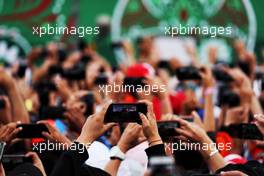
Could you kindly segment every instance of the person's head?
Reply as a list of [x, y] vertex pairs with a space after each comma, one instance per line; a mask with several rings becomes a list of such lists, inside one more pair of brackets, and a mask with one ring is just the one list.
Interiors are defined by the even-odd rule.
[[93, 94], [87, 91], [77, 91], [79, 92], [75, 92], [71, 98], [69, 98], [66, 104], [66, 106], [71, 108], [78, 109], [86, 116], [88, 116], [94, 113], [94, 111], [95, 107]]
[[150, 54], [151, 50], [153, 46], [153, 37], [151, 36], [146, 36], [141, 38], [138, 40], [140, 55], [141, 54]]
[[[151, 94], [151, 85], [146, 84], [146, 81], [147, 77], [152, 77], [155, 75], [155, 71], [151, 65], [145, 63], [143, 64], [135, 64], [131, 66], [127, 69], [126, 74], [127, 77], [136, 78], [143, 78], [142, 83], [141, 85], [137, 84], [133, 85], [134, 87], [134, 91], [130, 93], [139, 100], [144, 99], [151, 99], [152, 95]], [[138, 87], [140, 87], [143, 89], [137, 89], [141, 91], [136, 91], [137, 86]]]

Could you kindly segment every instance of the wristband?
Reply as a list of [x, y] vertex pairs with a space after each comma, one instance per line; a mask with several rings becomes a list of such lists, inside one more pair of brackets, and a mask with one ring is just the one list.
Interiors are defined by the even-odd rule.
[[111, 148], [110, 153], [110, 159], [117, 159], [121, 161], [123, 161], [125, 158], [125, 153], [122, 152], [118, 146], [115, 146]]
[[161, 139], [157, 139], [157, 140], [150, 141], [149, 144], [150, 145], [156, 142], [162, 142], [162, 140]]

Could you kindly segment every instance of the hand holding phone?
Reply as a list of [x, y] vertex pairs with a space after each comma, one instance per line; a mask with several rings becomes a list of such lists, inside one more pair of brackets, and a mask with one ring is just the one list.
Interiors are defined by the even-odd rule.
[[179, 128], [179, 123], [175, 121], [160, 121], [162, 122], [157, 122], [158, 130], [160, 135], [163, 140], [165, 140], [171, 137], [177, 136], [179, 134], [174, 130], [177, 128]]
[[22, 128], [21, 131], [18, 132], [17, 137], [18, 138], [41, 138], [45, 137], [41, 134], [44, 132], [49, 132], [47, 127], [43, 124], [20, 124], [16, 126], [18, 127], [16, 128]]

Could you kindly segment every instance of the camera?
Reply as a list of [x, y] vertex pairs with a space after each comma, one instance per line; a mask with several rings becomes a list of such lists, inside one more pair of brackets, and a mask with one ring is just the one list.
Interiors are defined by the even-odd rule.
[[25, 155], [21, 154], [10, 154], [8, 155], [3, 155], [2, 160], [3, 167], [4, 167], [6, 171], [10, 171], [19, 165], [26, 163], [31, 163], [33, 162], [31, 157], [26, 157]]
[[17, 133], [17, 138], [43, 138], [43, 137], [42, 133], [45, 132], [49, 132], [47, 127], [45, 126], [47, 125], [41, 124], [21, 124], [17, 125], [17, 128], [22, 127], [22, 130]]
[[231, 137], [236, 138], [250, 140], [263, 140], [264, 138], [264, 137], [258, 128], [255, 124], [242, 123], [240, 124], [231, 124], [228, 126], [222, 128], [221, 131], [224, 131], [228, 133]]

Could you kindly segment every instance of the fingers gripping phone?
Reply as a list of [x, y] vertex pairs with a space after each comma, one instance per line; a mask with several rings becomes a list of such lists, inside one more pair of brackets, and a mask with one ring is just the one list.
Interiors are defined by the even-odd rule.
[[124, 123], [135, 122], [141, 124], [141, 120], [139, 114], [139, 112], [145, 114], [146, 116], [147, 112], [147, 105], [144, 103], [114, 103], [109, 106], [105, 115], [104, 122], [106, 123], [113, 122], [120, 123]]

